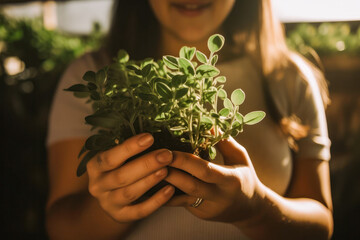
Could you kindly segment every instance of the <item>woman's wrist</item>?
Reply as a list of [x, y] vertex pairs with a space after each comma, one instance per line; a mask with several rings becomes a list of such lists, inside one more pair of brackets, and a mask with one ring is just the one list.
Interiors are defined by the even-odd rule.
[[266, 198], [267, 192], [267, 187], [258, 180], [255, 193], [252, 199], [251, 200], [253, 204], [251, 207], [252, 208], [252, 212], [247, 219], [240, 219], [240, 220], [232, 223], [232, 224], [241, 229], [253, 228], [255, 226], [261, 225], [268, 214], [269, 210], [269, 201], [267, 197]]

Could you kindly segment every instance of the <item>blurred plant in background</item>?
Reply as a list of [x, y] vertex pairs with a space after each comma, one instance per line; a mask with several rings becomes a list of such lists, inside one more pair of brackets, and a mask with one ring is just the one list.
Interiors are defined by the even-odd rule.
[[303, 23], [296, 26], [296, 28], [291, 31], [287, 32], [287, 42], [289, 47], [298, 51], [302, 54], [306, 55], [308, 52], [308, 47], [312, 48], [321, 56], [325, 56], [338, 54], [342, 53], [350, 55], [360, 55], [360, 27], [353, 29], [351, 27], [348, 23], [322, 23], [317, 26], [307, 23]]
[[26, 68], [21, 71], [13, 73], [5, 72], [0, 72], [2, 78], [5, 75], [11, 76], [12, 80], [6, 80], [13, 83], [19, 80], [24, 80], [30, 77], [39, 79], [44, 74], [51, 74], [55, 75], [63, 70], [71, 60], [90, 50], [96, 49], [99, 45], [102, 35], [99, 24], [94, 24], [93, 32], [88, 36], [71, 36], [58, 31], [48, 30], [43, 26], [43, 22], [40, 18], [30, 19], [13, 19], [4, 15], [0, 14], [0, 58], [2, 67], [6, 69], [11, 66], [5, 64], [8, 57], [17, 57]]
[[[78, 57], [85, 52], [98, 48], [103, 35], [99, 24], [94, 24], [93, 32], [88, 36], [71, 36], [61, 32], [52, 30], [47, 30], [43, 25], [41, 18], [29, 19], [13, 19], [0, 13], [0, 70], [1, 98], [4, 105], [3, 107], [19, 117], [39, 116], [38, 111], [41, 109], [45, 111], [48, 109], [52, 94], [55, 86], [60, 76], [68, 64], [74, 59]], [[46, 119], [42, 119], [39, 123], [43, 123]], [[42, 124], [45, 128], [46, 124]]]
[[73, 36], [54, 30], [48, 30], [44, 26], [41, 18], [31, 19], [13, 19], [0, 13], [0, 107], [1, 111], [0, 124], [0, 132], [3, 140], [0, 149], [2, 155], [0, 163], [1, 175], [0, 181], [8, 184], [3, 184], [2, 195], [2, 201], [6, 207], [2, 216], [6, 231], [15, 239], [39, 239], [45, 238], [44, 223], [44, 209], [47, 190], [46, 161], [46, 153], [45, 144], [48, 114], [54, 91], [62, 73], [70, 62], [84, 53], [95, 49], [99, 47], [103, 35], [99, 24], [94, 24], [92, 33], [88, 36]]

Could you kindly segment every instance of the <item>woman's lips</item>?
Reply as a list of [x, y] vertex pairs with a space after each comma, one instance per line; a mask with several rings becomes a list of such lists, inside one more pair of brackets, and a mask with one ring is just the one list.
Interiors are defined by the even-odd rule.
[[199, 16], [201, 14], [207, 9], [211, 6], [211, 2], [209, 3], [195, 3], [191, 2], [187, 3], [186, 2], [184, 3], [171, 3], [171, 6], [175, 8], [180, 14], [191, 17]]

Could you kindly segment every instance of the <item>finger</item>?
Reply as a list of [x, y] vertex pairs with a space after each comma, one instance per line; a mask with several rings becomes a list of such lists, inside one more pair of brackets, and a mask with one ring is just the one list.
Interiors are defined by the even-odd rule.
[[192, 196], [184, 195], [179, 195], [171, 198], [166, 204], [166, 206], [173, 207], [180, 207], [180, 206], [184, 207], [191, 206], [191, 204], [195, 202], [197, 198]]
[[[126, 140], [121, 144], [111, 149], [98, 154], [96, 158], [89, 162], [87, 166], [89, 171], [89, 168], [94, 168], [102, 172], [109, 171], [114, 169], [120, 166], [129, 158], [143, 151], [152, 145], [154, 140], [152, 136], [147, 133], [143, 133], [130, 138]], [[98, 161], [92, 161], [96, 159]]]
[[228, 138], [218, 142], [216, 145], [217, 148], [222, 155], [224, 159], [225, 164], [230, 165], [242, 164], [250, 166], [251, 162], [248, 154], [245, 148], [241, 145], [234, 139], [231, 137]]
[[113, 217], [117, 220], [121, 222], [126, 222], [138, 220], [144, 218], [148, 216], [154, 212], [166, 203], [173, 195], [175, 191], [174, 187], [169, 185], [163, 188], [156, 193], [151, 197], [143, 202], [133, 205], [129, 205], [123, 208], [117, 213]]
[[209, 205], [213, 204], [214, 203], [210, 201], [205, 199], [200, 200], [203, 201], [196, 207], [192, 206], [198, 201], [198, 198], [190, 196], [185, 195], [181, 195], [179, 196], [175, 196], [170, 199], [166, 204], [166, 206], [173, 207], [184, 207], [186, 208], [193, 213], [200, 214], [202, 209], [203, 211], [207, 209]]
[[187, 173], [173, 168], [169, 168], [169, 173], [165, 179], [168, 182], [172, 185], [178, 188], [184, 192], [188, 195], [195, 197], [205, 198], [209, 199], [213, 199], [217, 194], [217, 186], [213, 184], [206, 183], [192, 176]]
[[175, 151], [173, 152], [174, 156], [173, 161], [170, 165], [172, 167], [183, 170], [187, 172], [201, 180], [208, 183], [213, 183], [220, 184], [226, 181], [226, 177], [229, 170], [220, 166], [207, 161], [202, 159], [201, 158], [189, 153]]
[[122, 206], [128, 205], [132, 203], [138, 199], [145, 193], [165, 178], [168, 172], [166, 168], [161, 168], [163, 169], [160, 169], [154, 173], [130, 185], [123, 188], [120, 188], [109, 192], [107, 196], [109, 201], [110, 202], [115, 205]]
[[172, 152], [166, 149], [160, 149], [147, 154], [142, 156], [127, 163], [119, 168], [112, 171], [103, 173], [98, 180], [98, 184], [102, 186], [104, 191], [108, 191], [127, 186], [136, 182], [163, 167], [171, 163], [173, 156]]

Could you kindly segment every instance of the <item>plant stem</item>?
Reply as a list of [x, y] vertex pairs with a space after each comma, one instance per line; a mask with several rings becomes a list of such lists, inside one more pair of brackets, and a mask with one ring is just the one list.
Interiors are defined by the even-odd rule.
[[[213, 106], [214, 109], [217, 114], [218, 95], [218, 91], [217, 90], [215, 98], [215, 102]], [[215, 138], [219, 137], [218, 136], [218, 126], [215, 122]]]
[[189, 128], [189, 134], [190, 142], [193, 150], [194, 149], [195, 149], [193, 137], [193, 117], [192, 110], [193, 106], [191, 105], [190, 109], [189, 120], [188, 124]]
[[[197, 147], [199, 143], [200, 129], [200, 124], [202, 116], [202, 112], [200, 111], [198, 115], [198, 123], [196, 131], [196, 139], [195, 143]], [[199, 102], [202, 104], [203, 104], [203, 88], [205, 79], [203, 77], [200, 82], [200, 98]]]

